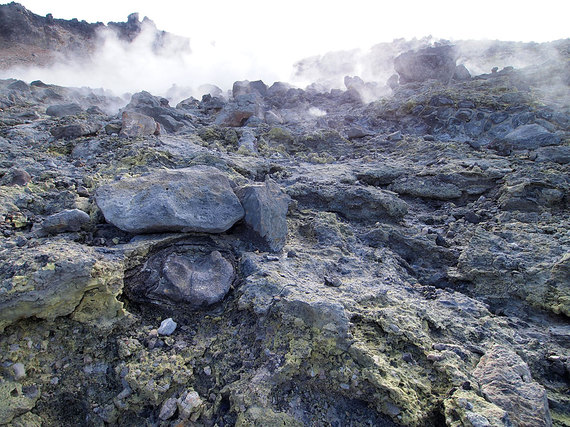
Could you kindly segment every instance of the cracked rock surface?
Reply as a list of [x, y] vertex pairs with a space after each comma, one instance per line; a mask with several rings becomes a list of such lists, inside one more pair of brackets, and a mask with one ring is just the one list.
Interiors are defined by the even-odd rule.
[[[406, 58], [418, 66], [384, 98], [366, 104], [355, 92], [361, 81], [349, 79], [346, 92], [295, 89], [283, 83], [237, 82], [232, 94], [184, 100], [175, 107], [145, 91], [134, 95], [124, 111], [109, 112], [116, 99], [86, 90], [0, 79], [0, 424], [18, 425], [153, 425], [242, 426], [353, 425], [406, 426], [570, 425], [570, 167], [568, 161], [570, 112], [569, 99], [542, 92], [544, 76], [532, 69], [507, 69], [487, 75], [454, 79], [448, 51], [435, 80], [425, 80], [422, 59]], [[168, 318], [168, 335], [159, 327]]]

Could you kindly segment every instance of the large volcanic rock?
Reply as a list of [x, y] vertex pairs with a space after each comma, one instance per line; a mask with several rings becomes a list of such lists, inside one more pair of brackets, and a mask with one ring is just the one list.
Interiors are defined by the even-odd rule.
[[528, 365], [513, 351], [504, 346], [496, 345], [482, 357], [474, 372], [475, 377], [481, 386], [481, 390], [486, 399], [507, 411], [511, 420], [515, 425], [528, 426], [547, 426], [552, 425], [545, 388], [533, 380]]
[[287, 226], [286, 215], [291, 198], [284, 193], [274, 181], [267, 179], [264, 185], [253, 185], [244, 187], [238, 191], [238, 196], [245, 210], [245, 221], [252, 231], [256, 238], [261, 240], [263, 247], [267, 247], [270, 251], [279, 252], [284, 246], [286, 241], [287, 231]]
[[394, 63], [394, 67], [400, 78], [400, 83], [421, 82], [431, 79], [435, 79], [447, 83], [452, 79], [456, 71], [456, 61], [457, 55], [453, 46], [439, 46], [422, 49], [418, 51], [409, 51], [402, 54], [395, 58]]
[[96, 201], [108, 221], [124, 231], [135, 233], [146, 233], [171, 231], [220, 233], [227, 230], [244, 216], [244, 210], [237, 197], [232, 190], [228, 178], [214, 167], [198, 166], [190, 168], [175, 170], [163, 170], [138, 178], [128, 178], [99, 188], [96, 193]]

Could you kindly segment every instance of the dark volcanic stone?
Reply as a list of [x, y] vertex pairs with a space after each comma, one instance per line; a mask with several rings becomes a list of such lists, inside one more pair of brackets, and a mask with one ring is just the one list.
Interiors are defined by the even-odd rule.
[[402, 54], [395, 58], [394, 65], [396, 71], [400, 77], [400, 83], [420, 82], [432, 79], [439, 80], [446, 83], [450, 82], [456, 71], [456, 61], [457, 55], [453, 46], [439, 46], [422, 49], [416, 52], [410, 51]]
[[101, 123], [89, 122], [83, 122], [74, 124], [62, 126], [57, 126], [49, 130], [54, 137], [56, 139], [72, 139], [91, 135], [95, 135], [102, 127]]
[[291, 198], [283, 192], [274, 181], [267, 179], [264, 185], [255, 185], [245, 187], [236, 192], [245, 210], [245, 222], [251, 229], [270, 251], [277, 252], [283, 248], [286, 242], [287, 232], [287, 225], [286, 216]]
[[47, 108], [46, 114], [53, 117], [61, 117], [80, 114], [83, 110], [80, 105], [75, 103], [70, 104], [65, 104], [53, 105]]
[[55, 234], [72, 231], [79, 231], [89, 223], [90, 219], [88, 214], [78, 209], [73, 209], [69, 210], [65, 210], [47, 217], [41, 225], [39, 232], [42, 234]]
[[178, 309], [183, 304], [192, 308], [199, 308], [211, 305], [221, 301], [228, 292], [235, 278], [235, 270], [232, 263], [222, 255], [219, 251], [214, 249], [204, 253], [205, 247], [196, 253], [196, 247], [190, 248], [183, 246], [177, 249], [166, 248], [149, 257], [142, 268], [127, 281], [125, 288], [127, 295], [134, 301], [153, 304]]
[[243, 208], [231, 187], [228, 178], [217, 169], [209, 166], [197, 166], [191, 168], [172, 170], [163, 170], [137, 178], [128, 178], [100, 187], [96, 192], [96, 201], [108, 221], [124, 231], [135, 233], [146, 233], [170, 231], [191, 231], [217, 233], [224, 232], [244, 216]]

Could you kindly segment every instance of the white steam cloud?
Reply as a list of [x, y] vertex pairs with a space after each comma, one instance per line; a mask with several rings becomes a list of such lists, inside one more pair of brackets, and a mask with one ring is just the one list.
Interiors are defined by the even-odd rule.
[[114, 31], [107, 29], [100, 30], [96, 49], [88, 60], [76, 58], [57, 58], [53, 65], [46, 67], [17, 67], [0, 72], [0, 78], [17, 78], [28, 82], [38, 80], [51, 84], [66, 86], [101, 88], [109, 90], [118, 95], [146, 90], [156, 95], [165, 96], [175, 103], [190, 96], [198, 97], [205, 93], [203, 87], [214, 84], [225, 90], [231, 89], [233, 81], [249, 79], [253, 80], [262, 79], [269, 83], [280, 80], [290, 80], [291, 69], [284, 66], [269, 69], [270, 63], [264, 64], [251, 53], [236, 50], [222, 44], [206, 43], [193, 40], [190, 47], [187, 39], [166, 35], [163, 39], [159, 48], [155, 47], [157, 30], [151, 21], [144, 20], [140, 34], [130, 43], [120, 39]]

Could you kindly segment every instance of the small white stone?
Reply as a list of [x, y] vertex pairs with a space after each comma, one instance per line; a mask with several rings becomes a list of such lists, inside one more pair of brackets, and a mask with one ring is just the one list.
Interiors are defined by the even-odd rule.
[[175, 330], [177, 326], [177, 325], [176, 321], [175, 323], [172, 318], [168, 318], [162, 321], [160, 326], [158, 329], [158, 334], [167, 336], [172, 334]]
[[22, 363], [14, 363], [16, 364], [12, 365], [12, 369], [14, 374], [14, 378], [17, 380], [24, 378], [26, 376], [26, 372], [25, 367]]

